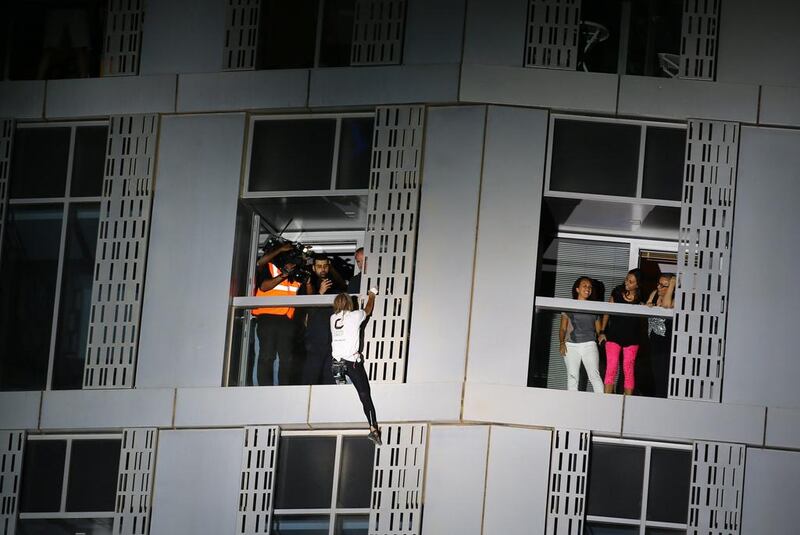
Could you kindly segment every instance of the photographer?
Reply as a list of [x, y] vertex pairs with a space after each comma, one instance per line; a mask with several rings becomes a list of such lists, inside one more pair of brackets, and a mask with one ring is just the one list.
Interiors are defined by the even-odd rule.
[[[256, 319], [256, 327], [260, 346], [257, 358], [257, 376], [259, 385], [265, 386], [274, 384], [273, 367], [276, 355], [279, 357], [279, 384], [288, 384], [290, 366], [294, 359], [293, 348], [295, 333], [294, 315], [296, 310], [291, 307], [265, 307], [251, 310]], [[295, 296], [301, 286], [300, 282], [293, 281], [291, 276], [302, 260], [296, 253], [293, 244], [287, 242], [274, 247], [259, 258], [256, 264], [256, 296]]]

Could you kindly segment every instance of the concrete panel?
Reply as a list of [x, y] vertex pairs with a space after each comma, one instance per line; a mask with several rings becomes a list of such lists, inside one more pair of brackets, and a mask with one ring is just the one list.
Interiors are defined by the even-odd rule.
[[[536, 266], [548, 118], [547, 111], [516, 108], [489, 107], [487, 120], [482, 183], [467, 368], [467, 379], [472, 382], [526, 385], [530, 349]], [[498, 275], [498, 266], [510, 261], [517, 267], [510, 279], [505, 275]]]
[[46, 85], [45, 81], [1, 81], [0, 86], [0, 117], [4, 118], [25, 119], [39, 119], [43, 117], [44, 113], [45, 91]]
[[459, 100], [463, 102], [481, 102], [499, 104], [612, 114], [616, 112], [618, 76], [612, 74], [530, 68], [464, 64], [462, 70]]
[[143, 309], [137, 378], [137, 386], [220, 386], [224, 356], [234, 235], [245, 126], [245, 114], [207, 116], [171, 116], [162, 119]]
[[424, 103], [456, 102], [458, 98], [459, 64], [439, 65], [380, 66], [325, 69], [315, 69], [311, 71], [309, 107], [396, 104], [426, 102]]
[[228, 72], [205, 74], [187, 74], [179, 76], [177, 103], [177, 111], [182, 112], [242, 110], [277, 108], [296, 108], [305, 107], [307, 102], [309, 70], [303, 69], [277, 70]]
[[622, 76], [620, 80], [618, 114], [684, 120], [691, 118], [703, 118], [755, 123], [757, 119], [758, 109], [758, 85], [716, 83], [701, 81], [641, 76]]
[[[797, 246], [797, 230], [800, 226], [800, 212], [797, 208], [800, 192], [798, 173], [800, 166], [800, 131], [750, 127], [743, 127], [741, 131], [732, 251], [726, 350], [722, 396], [724, 402], [800, 409], [800, 391], [796, 384], [796, 377], [800, 376], [800, 361], [797, 357], [797, 326], [792, 313], [800, 299], [800, 285], [793, 283], [797, 276], [796, 266], [800, 263], [800, 250]], [[764, 284], [763, 277], [776, 282]]]
[[[478, 209], [486, 107], [459, 107], [455, 108], [432, 108], [427, 115], [419, 224], [412, 309], [413, 327], [410, 335], [407, 374], [407, 382], [448, 381], [462, 381], [464, 376]], [[443, 299], [443, 289], [446, 294], [446, 305]]]
[[[417, 422], [421, 421], [442, 422], [453, 422], [459, 420], [461, 407], [462, 383], [413, 383], [404, 384], [388, 383], [372, 383], [371, 390], [377, 417], [379, 422]], [[320, 385], [311, 387], [311, 397], [308, 420], [311, 427], [324, 427], [348, 425], [366, 426], [366, 419], [360, 402], [354, 387], [347, 385]]]
[[766, 0], [758, 2], [747, 0], [726, 0], [720, 10], [720, 23], [718, 53], [717, 80], [722, 82], [745, 83], [759, 85], [800, 86], [800, 56], [796, 52], [800, 47], [800, 34], [797, 30], [797, 22], [800, 18], [800, 3], [789, 0]]
[[762, 445], [764, 436], [765, 408], [759, 406], [737, 405], [707, 402], [674, 400], [633, 396], [625, 396], [623, 431], [624, 437], [689, 440], [693, 439]]
[[169, 388], [155, 389], [143, 389], [95, 390], [71, 390], [47, 391], [43, 392], [40, 429], [99, 429], [133, 427], [172, 427], [174, 390]]
[[800, 88], [794, 87], [761, 86], [761, 93], [759, 123], [763, 124], [800, 127]]
[[466, 383], [465, 387], [463, 417], [463, 421], [488, 422], [543, 427], [561, 427], [588, 430], [608, 435], [618, 436], [622, 428], [622, 418], [623, 396], [598, 394], [490, 384]]
[[156, 76], [127, 76], [104, 78], [60, 80], [48, 81], [45, 114], [48, 119], [87, 117], [101, 117], [111, 115], [155, 113], [172, 113], [175, 109], [176, 77], [171, 75], [158, 75]]
[[782, 535], [798, 532], [797, 507], [797, 497], [800, 493], [800, 453], [748, 448], [747, 452], [742, 511], [741, 535]]
[[175, 420], [175, 427], [201, 427], [263, 425], [279, 425], [297, 427], [306, 427], [310, 390], [310, 386], [280, 386], [280, 387], [182, 388], [177, 390]]
[[161, 431], [159, 439], [150, 531], [150, 535], [174, 535], [181, 534], [204, 535], [216, 535], [234, 532], [238, 507], [238, 496], [244, 434], [243, 428], [223, 430], [193, 430]]
[[493, 65], [522, 66], [524, 61], [525, 40], [528, 0], [470, 0], [467, 4], [467, 13], [464, 43], [464, 63], [471, 63]]
[[483, 512], [484, 494], [489, 434], [489, 426], [431, 426], [428, 441], [427, 470], [425, 485], [425, 508], [422, 527], [422, 533], [456, 533], [460, 535], [481, 534], [481, 521]]
[[211, 0], [159, 0], [146, 4], [146, 22], [143, 27], [142, 48], [140, 64], [140, 74], [146, 75], [153, 74], [220, 71], [223, 63], [223, 56], [226, 2]]
[[546, 511], [551, 444], [551, 431], [545, 430], [492, 426], [491, 430], [489, 456], [486, 483], [486, 499], [484, 509], [483, 533], [489, 534], [500, 533], [507, 535], [527, 535], [533, 533], [545, 533]]
[[765, 441], [764, 445], [768, 447], [774, 447], [800, 449], [800, 410], [775, 407], [768, 407], [767, 411]]
[[403, 61], [405, 65], [417, 64], [460, 63], [461, 59], [464, 23], [466, 12], [466, 0], [438, 0], [434, 2], [427, 0], [408, 0], [407, 5]]
[[0, 392], [0, 429], [13, 429], [20, 430], [27, 429], [31, 430], [36, 429], [39, 425], [39, 416], [42, 391], [27, 391], [25, 392]]

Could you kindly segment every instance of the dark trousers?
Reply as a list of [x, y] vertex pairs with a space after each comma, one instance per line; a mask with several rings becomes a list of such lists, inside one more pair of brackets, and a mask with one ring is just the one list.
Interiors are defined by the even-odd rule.
[[352, 362], [343, 360], [345, 367], [345, 373], [350, 379], [357, 391], [367, 420], [370, 426], [376, 428], [378, 427], [374, 404], [371, 398], [371, 391], [367, 375], [362, 362]]
[[652, 370], [654, 383], [653, 386], [653, 395], [656, 397], [666, 398], [668, 394], [669, 380], [669, 371], [671, 355], [671, 336], [660, 336], [656, 334], [651, 334], [649, 339], [650, 341], [650, 351]]
[[293, 349], [295, 329], [294, 322], [286, 316], [280, 316], [272, 314], [261, 314], [256, 317], [257, 331], [260, 346], [257, 364], [257, 374], [259, 386], [274, 385], [273, 366], [277, 354], [279, 358], [279, 379], [278, 384], [289, 384], [289, 378], [290, 366], [294, 359]]
[[331, 369], [332, 360], [330, 343], [315, 343], [306, 341], [306, 356], [303, 368], [302, 384], [308, 385], [323, 384], [334, 384], [334, 380]]

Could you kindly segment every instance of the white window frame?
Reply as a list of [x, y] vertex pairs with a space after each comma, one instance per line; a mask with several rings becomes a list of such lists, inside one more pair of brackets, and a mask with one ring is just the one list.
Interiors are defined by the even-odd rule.
[[[692, 444], [662, 442], [646, 440], [617, 438], [598, 436], [592, 436], [592, 444], [598, 443], [627, 446], [643, 447], [645, 452], [641, 509], [639, 519], [618, 518], [586, 514], [586, 522], [635, 526], [639, 526], [639, 535], [646, 535], [646, 528], [660, 528], [680, 530], [686, 530], [688, 526], [688, 509], [687, 513], [687, 522], [681, 523], [647, 521], [647, 510], [651, 453], [653, 448], [662, 449], [669, 449], [689, 452], [690, 456], [693, 449]], [[686, 486], [690, 487], [690, 480], [687, 479]]]
[[343, 437], [356, 436], [366, 436], [364, 430], [337, 430], [303, 431], [281, 431], [281, 438], [288, 437], [300, 437], [304, 436], [315, 437], [336, 437], [334, 464], [333, 485], [331, 497], [331, 508], [305, 509], [273, 509], [273, 521], [280, 516], [327, 516], [329, 520], [329, 535], [334, 535], [336, 526], [336, 516], [341, 515], [364, 515], [368, 517], [370, 512], [370, 507], [360, 508], [340, 508], [336, 506], [338, 495], [338, 489], [340, 478]]
[[[69, 148], [64, 196], [56, 197], [21, 198], [8, 198], [8, 206], [43, 205], [59, 205], [63, 208], [60, 235], [59, 250], [53, 311], [53, 316], [51, 325], [47, 376], [45, 384], [45, 390], [51, 390], [59, 320], [61, 290], [63, 278], [64, 260], [70, 204], [85, 204], [96, 203], [101, 209], [102, 196], [91, 196], [83, 197], [71, 195], [72, 176], [74, 159], [76, 132], [77, 127], [105, 126], [110, 127], [109, 120], [95, 120], [93, 121], [69, 121], [38, 123], [16, 123], [16, 129], [28, 129], [70, 127]], [[15, 176], [11, 176], [10, 181], [15, 180]]]
[[[267, 115], [250, 115], [248, 123], [247, 136], [245, 147], [245, 163], [240, 188], [242, 199], [259, 199], [266, 198], [336, 196], [364, 196], [368, 194], [368, 189], [337, 189], [337, 180], [342, 119], [375, 117], [375, 111], [368, 112], [328, 113], [283, 114]], [[333, 157], [330, 174], [330, 185], [328, 189], [312, 190], [261, 191], [249, 191], [249, 182], [253, 144], [254, 127], [256, 122], [260, 121], [281, 120], [308, 120], [310, 119], [336, 119], [336, 124], [333, 151]]]
[[117, 515], [114, 510], [108, 511], [82, 512], [66, 512], [66, 503], [69, 484], [69, 473], [71, 458], [72, 442], [84, 440], [117, 440], [122, 441], [122, 433], [104, 433], [102, 434], [83, 434], [79, 435], [63, 434], [41, 435], [28, 435], [27, 442], [36, 441], [66, 441], [66, 445], [64, 461], [64, 468], [61, 495], [60, 510], [56, 512], [19, 513], [19, 520], [48, 519], [80, 519], [113, 518]]
[[[678, 201], [648, 198], [642, 196], [647, 128], [651, 126], [656, 127], [686, 130], [688, 124], [661, 121], [622, 119], [582, 115], [564, 114], [557, 114], [551, 113], [549, 118], [544, 197], [590, 200], [625, 203], [640, 203], [654, 206], [675, 207], [680, 208], [682, 202]], [[636, 191], [635, 197], [575, 192], [567, 192], [551, 189], [551, 180], [554, 124], [556, 120], [570, 120], [584, 122], [594, 122], [612, 124], [635, 125], [640, 127], [640, 134]]]

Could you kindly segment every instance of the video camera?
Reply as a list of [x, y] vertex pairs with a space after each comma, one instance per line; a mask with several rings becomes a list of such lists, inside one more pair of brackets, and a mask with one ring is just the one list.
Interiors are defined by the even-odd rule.
[[259, 255], [262, 255], [279, 247], [287, 243], [291, 245], [293, 249], [283, 252], [273, 259], [272, 263], [283, 271], [287, 263], [295, 266], [289, 273], [288, 281], [292, 282], [305, 283], [312, 274], [308, 267], [309, 260], [311, 253], [311, 248], [300, 243], [291, 241], [276, 235], [271, 234], [267, 238], [263, 245], [259, 247]]

